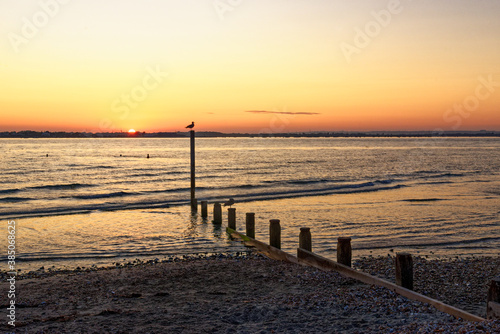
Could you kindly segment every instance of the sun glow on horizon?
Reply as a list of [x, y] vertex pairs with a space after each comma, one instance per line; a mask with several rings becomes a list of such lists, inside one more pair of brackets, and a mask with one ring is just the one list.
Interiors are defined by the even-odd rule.
[[137, 131], [133, 129], [131, 129], [127, 132], [131, 133], [135, 133]]

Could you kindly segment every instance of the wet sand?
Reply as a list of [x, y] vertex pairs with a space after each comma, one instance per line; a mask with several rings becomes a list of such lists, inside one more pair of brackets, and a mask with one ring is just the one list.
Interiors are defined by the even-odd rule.
[[[178, 261], [121, 264], [112, 268], [96, 268], [62, 272], [41, 270], [25, 274], [17, 282], [16, 333], [392, 333], [457, 333], [461, 331], [475, 333], [500, 333], [500, 320], [475, 323], [458, 320], [427, 305], [408, 300], [385, 289], [366, 285], [335, 273], [326, 273], [313, 268], [270, 260], [257, 255], [244, 256], [215, 256], [207, 258], [190, 258]], [[442, 301], [484, 317], [486, 297], [489, 280], [500, 274], [500, 257], [429, 261], [422, 258], [415, 258], [415, 290]], [[355, 263], [356, 268], [394, 281], [393, 266], [394, 257], [363, 258]], [[9, 330], [4, 317], [0, 328], [3, 332]], [[6, 285], [2, 283], [1, 295], [6, 295]]]

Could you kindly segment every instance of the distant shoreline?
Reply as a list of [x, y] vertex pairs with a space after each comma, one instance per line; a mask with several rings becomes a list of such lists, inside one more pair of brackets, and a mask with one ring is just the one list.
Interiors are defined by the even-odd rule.
[[[440, 132], [432, 131], [380, 131], [358, 132], [301, 132], [279, 133], [229, 133], [201, 131], [196, 133], [196, 137], [213, 138], [229, 138], [233, 137], [246, 138], [357, 138], [378, 137], [387, 138], [434, 137], [500, 137], [500, 131], [490, 131], [482, 130], [480, 131], [444, 131]], [[127, 132], [102, 132], [98, 133], [82, 132], [64, 132], [34, 131], [28, 130], [24, 131], [0, 132], [0, 138], [189, 138], [189, 132], [157, 132], [153, 133], [137, 132], [132, 134]]]

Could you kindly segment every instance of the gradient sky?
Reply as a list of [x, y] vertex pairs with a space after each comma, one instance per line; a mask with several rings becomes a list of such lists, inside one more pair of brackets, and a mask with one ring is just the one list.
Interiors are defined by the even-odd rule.
[[193, 120], [197, 130], [236, 132], [276, 132], [334, 130], [500, 130], [500, 1], [396, 0], [239, 0], [0, 0], [0, 130], [126, 131], [131, 128], [142, 131], [180, 131]]

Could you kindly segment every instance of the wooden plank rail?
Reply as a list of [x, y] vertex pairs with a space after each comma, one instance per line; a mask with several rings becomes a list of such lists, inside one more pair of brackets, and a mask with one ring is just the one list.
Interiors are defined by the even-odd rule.
[[[431, 305], [440, 311], [465, 320], [477, 322], [485, 321], [485, 319], [437, 300], [433, 299], [400, 286], [388, 281], [354, 269], [350, 267], [320, 256], [307, 250], [299, 248], [297, 250], [297, 257], [291, 255], [279, 249], [256, 240], [227, 227], [226, 232], [235, 239], [241, 240], [246, 246], [253, 247], [260, 253], [271, 259], [305, 265], [312, 266], [321, 270], [328, 271], [336, 271], [346, 277], [355, 279], [367, 284], [381, 286], [409, 299], [414, 300]], [[490, 302], [489, 307], [496, 313], [500, 304], [494, 302]]]
[[279, 249], [266, 244], [262, 242], [256, 240], [238, 232], [228, 227], [226, 231], [230, 236], [236, 239], [240, 240], [247, 246], [254, 247], [260, 253], [271, 259], [281, 261], [285, 261], [297, 264], [299, 264], [297, 257], [291, 255]]
[[441, 311], [465, 320], [478, 322], [486, 320], [485, 319], [428, 297], [397, 285], [388, 281], [382, 279], [353, 269], [349, 267], [320, 256], [306, 250], [298, 248], [297, 250], [299, 263], [305, 264], [327, 271], [336, 271], [343, 275], [360, 281], [365, 283], [384, 287], [407, 298], [429, 304]]

